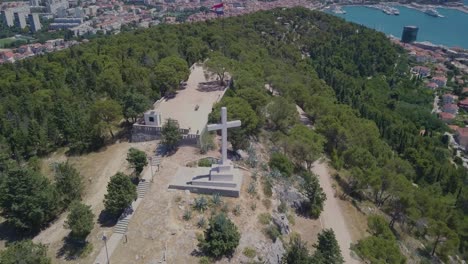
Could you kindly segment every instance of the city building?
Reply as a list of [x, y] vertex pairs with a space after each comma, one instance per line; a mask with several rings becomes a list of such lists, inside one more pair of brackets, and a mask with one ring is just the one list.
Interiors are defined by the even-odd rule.
[[1, 11], [1, 14], [2, 22], [9, 27], [13, 27], [15, 25], [14, 22], [14, 16], [13, 11], [9, 10], [3, 10], [5, 11]]
[[420, 66], [416, 66], [412, 68], [413, 75], [414, 74], [416, 74], [418, 77], [423, 78], [427, 77], [429, 76], [431, 71], [430, 70], [428, 67]]
[[36, 13], [32, 14], [29, 14], [28, 17], [30, 27], [33, 32], [37, 32], [37, 31], [41, 30], [41, 23], [39, 17], [40, 16]]
[[438, 88], [438, 85], [434, 82], [430, 82], [426, 84], [426, 87], [432, 90], [434, 90]]
[[468, 128], [466, 127], [461, 128], [457, 129], [455, 136], [456, 141], [466, 150], [468, 146]]
[[451, 94], [447, 93], [442, 96], [443, 102], [445, 104], [453, 104], [458, 100], [458, 96]]
[[31, 7], [35, 7], [40, 6], [40, 0], [29, 0], [29, 4]]
[[68, 0], [46, 0], [46, 6], [47, 12], [59, 17], [63, 17], [66, 16], [66, 11], [69, 7], [69, 4]]
[[439, 87], [443, 87], [445, 86], [447, 82], [447, 78], [441, 76], [437, 76], [432, 78], [432, 82], [435, 82]]
[[440, 114], [439, 112], [439, 117], [443, 122], [448, 124], [452, 122], [455, 118], [455, 115], [451, 114], [452, 113], [441, 112]]
[[418, 27], [414, 26], [405, 26], [403, 30], [401, 41], [405, 43], [411, 43], [417, 40]]
[[26, 16], [26, 14], [21, 12], [15, 12], [14, 14], [15, 26], [16, 26], [22, 29], [27, 27]]
[[444, 104], [443, 107], [443, 112], [448, 113], [455, 115], [457, 114], [458, 110], [458, 106], [455, 104], [447, 103], [449, 104]]
[[468, 98], [463, 99], [465, 100], [460, 101], [458, 105], [460, 106], [458, 107], [464, 108], [462, 109], [468, 110]]

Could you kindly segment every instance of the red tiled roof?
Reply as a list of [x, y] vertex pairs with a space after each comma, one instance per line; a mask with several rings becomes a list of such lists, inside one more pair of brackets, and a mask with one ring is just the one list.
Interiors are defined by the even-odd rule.
[[468, 136], [468, 128], [466, 127], [461, 128], [457, 129], [457, 133], [461, 136]]
[[459, 128], [459, 126], [455, 125], [448, 125], [449, 128], [453, 131], [457, 131]]
[[468, 105], [468, 98], [466, 98], [458, 103], [461, 105]]
[[445, 109], [454, 109], [452, 110], [458, 109], [458, 106], [455, 104], [446, 104], [442, 107]]
[[453, 114], [444, 112], [440, 112], [442, 113], [439, 113], [439, 117], [443, 120], [450, 120], [455, 118], [455, 116]]
[[427, 82], [426, 86], [432, 88], [437, 88], [438, 86], [436, 83], [432, 82], [428, 83]]

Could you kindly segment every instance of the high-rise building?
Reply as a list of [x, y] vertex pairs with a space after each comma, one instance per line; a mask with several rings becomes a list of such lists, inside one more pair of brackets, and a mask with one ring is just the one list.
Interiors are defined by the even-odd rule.
[[31, 7], [35, 7], [40, 6], [40, 0], [29, 0], [29, 4]]
[[15, 25], [21, 29], [26, 28], [27, 25], [26, 20], [26, 14], [21, 12], [15, 12], [14, 15]]
[[405, 43], [411, 43], [417, 40], [418, 27], [414, 26], [405, 26], [402, 34], [401, 41]]
[[32, 14], [29, 14], [28, 17], [29, 22], [31, 30], [34, 32], [36, 32], [40, 30], [41, 28], [41, 23], [39, 17], [40, 16], [36, 13]]
[[1, 19], [3, 23], [9, 27], [13, 27], [14, 25], [14, 16], [12, 11], [10, 10], [3, 10], [5, 11], [1, 11]]

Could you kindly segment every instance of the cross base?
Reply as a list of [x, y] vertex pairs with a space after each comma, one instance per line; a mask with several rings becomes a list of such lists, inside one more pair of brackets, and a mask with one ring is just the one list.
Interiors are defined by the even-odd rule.
[[228, 163], [228, 164], [213, 164], [210, 170], [210, 175], [209, 180], [212, 181], [234, 181], [234, 174], [233, 169], [234, 171], [234, 167], [233, 165]]

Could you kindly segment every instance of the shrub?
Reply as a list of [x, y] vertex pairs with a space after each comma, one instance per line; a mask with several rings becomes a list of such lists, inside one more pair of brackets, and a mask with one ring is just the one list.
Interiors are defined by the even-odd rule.
[[256, 203], [254, 203], [256, 202], [252, 203], [250, 207], [252, 211], [255, 211], [256, 209]]
[[291, 225], [295, 225], [295, 218], [293, 214], [288, 214], [287, 217], [288, 221]]
[[283, 154], [278, 152], [274, 152], [271, 156], [270, 158], [269, 165], [272, 170], [275, 169], [279, 170], [282, 174], [289, 177], [293, 172], [294, 166], [287, 156]]
[[272, 220], [272, 216], [268, 213], [263, 213], [258, 216], [258, 218], [259, 222], [264, 225], [268, 225], [271, 221]]
[[256, 190], [254, 182], [251, 182], [248, 187], [247, 189], [248, 193], [252, 196], [256, 194]]
[[211, 167], [212, 163], [212, 161], [211, 160], [207, 158], [202, 158], [204, 159], [200, 159], [198, 162], [198, 166], [201, 167]]
[[262, 202], [266, 209], [270, 209], [272, 204], [271, 200], [269, 199], [263, 199]]
[[191, 219], [192, 215], [191, 211], [189, 210], [185, 210], [183, 215], [183, 219], [186, 221], [189, 221]]
[[266, 197], [272, 197], [272, 184], [270, 180], [266, 179], [263, 182], [263, 192]]
[[229, 206], [227, 203], [225, 204], [224, 205], [221, 209], [222, 212], [224, 213], [228, 213], [229, 211]]
[[255, 257], [257, 253], [255, 249], [249, 247], [245, 247], [243, 251], [243, 253], [246, 257], [250, 258], [254, 258]]
[[212, 197], [212, 201], [211, 199], [212, 204], [216, 207], [220, 206], [222, 203], [221, 197], [219, 193], [214, 193]]
[[203, 217], [199, 219], [197, 223], [197, 227], [200, 228], [205, 228], [206, 224], [206, 221], [204, 217]]
[[285, 200], [280, 200], [280, 205], [278, 207], [278, 212], [282, 213], [286, 213], [288, 209], [286, 202], [283, 201]]
[[50, 264], [51, 262], [50, 258], [47, 255], [47, 246], [40, 244], [35, 244], [30, 240], [24, 240], [22, 241], [16, 242], [10, 245], [4, 250], [0, 252], [0, 263], [5, 264], [31, 263], [32, 264]]
[[199, 247], [206, 255], [218, 258], [222, 256], [231, 256], [235, 250], [239, 243], [240, 238], [240, 234], [237, 229], [234, 223], [227, 218], [224, 214], [219, 214], [214, 217], [210, 220], [209, 227], [204, 234], [204, 238], [199, 241]]
[[277, 238], [281, 236], [281, 234], [277, 226], [275, 225], [268, 225], [264, 230], [265, 233], [273, 242], [276, 241]]
[[233, 210], [233, 214], [236, 216], [239, 216], [241, 213], [241, 207], [238, 203], [234, 208]]
[[208, 207], [208, 203], [206, 199], [202, 196], [203, 197], [197, 198], [195, 199], [194, 204], [194, 208], [199, 211], [201, 212], [205, 211]]
[[211, 264], [212, 262], [210, 258], [206, 256], [204, 256], [199, 259], [199, 264]]

